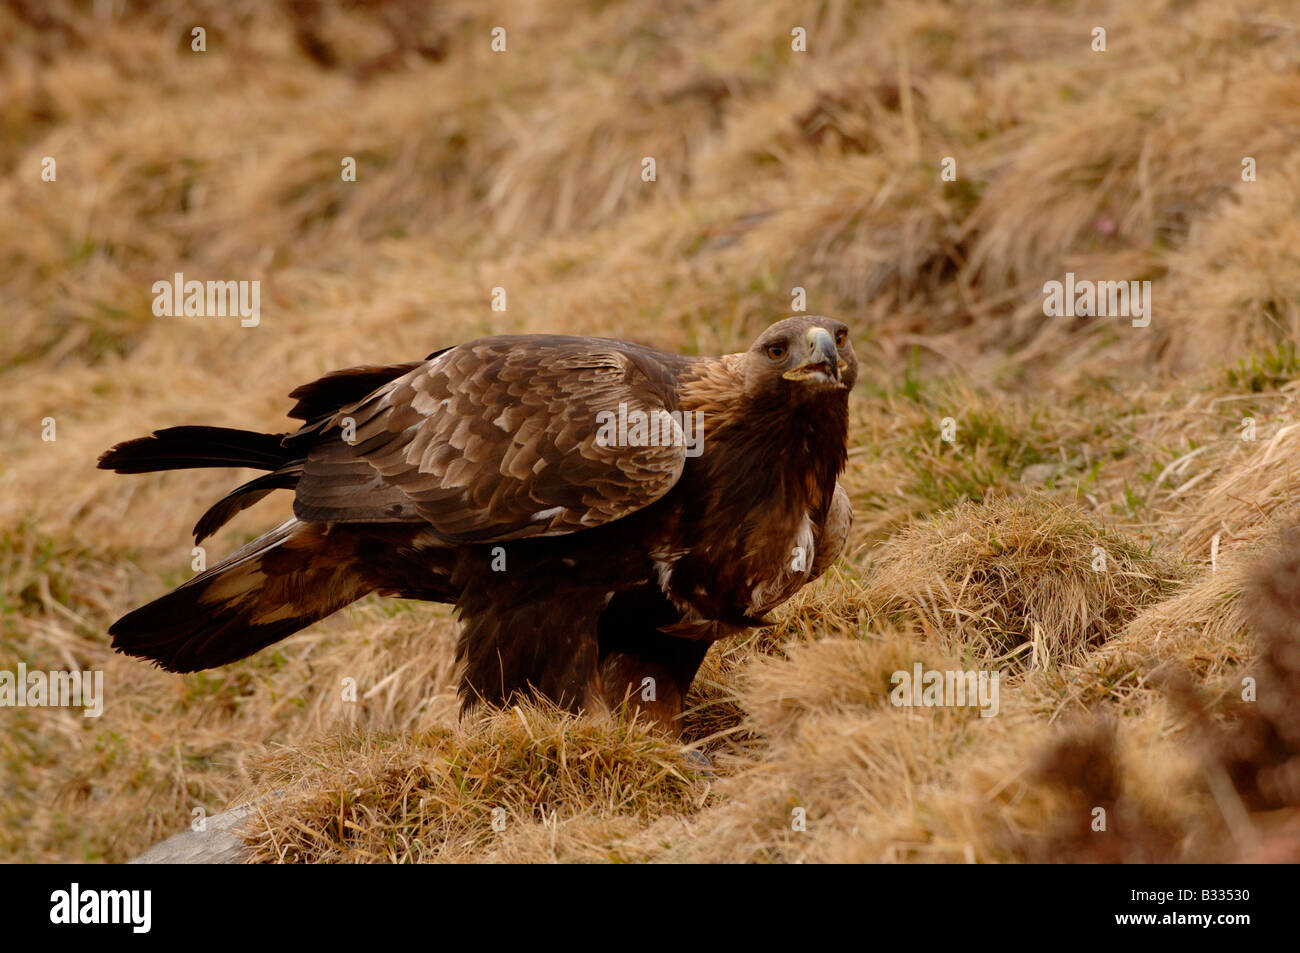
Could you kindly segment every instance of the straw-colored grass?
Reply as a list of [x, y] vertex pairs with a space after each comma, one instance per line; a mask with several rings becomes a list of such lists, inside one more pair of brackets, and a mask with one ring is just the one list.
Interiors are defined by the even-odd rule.
[[465, 726], [391, 736], [373, 733], [337, 736], [300, 748], [282, 750], [254, 770], [259, 784], [281, 793], [261, 811], [247, 833], [256, 860], [278, 862], [406, 862], [643, 860], [645, 851], [620, 849], [620, 841], [656, 819], [700, 809], [710, 796], [699, 766], [683, 758], [680, 747], [643, 725], [571, 717], [543, 707], [527, 706], [491, 714]]
[[980, 506], [966, 503], [890, 538], [878, 550], [864, 595], [871, 624], [910, 625], [929, 638], [982, 661], [1016, 661], [1021, 667], [1044, 668], [1061, 662], [1076, 663], [1117, 633], [1138, 610], [1167, 594], [1180, 573], [1168, 560], [1145, 551], [1130, 538], [1102, 528], [1079, 511], [1051, 501], [1030, 497], [1012, 501], [1001, 500]]
[[[1296, 846], [1294, 615], [1285, 595], [1300, 497], [1297, 210], [1300, 29], [1289, 1], [846, 0], [823, 4], [564, 4], [559, 2], [80, 4], [0, 4], [0, 602], [0, 669], [98, 669], [105, 674], [106, 710], [0, 709], [0, 858], [123, 861], [206, 812], [273, 791], [249, 836], [260, 861], [935, 861], [1288, 859]], [[455, 619], [448, 608], [370, 598], [260, 654], [217, 671], [177, 677], [111, 653], [105, 631], [115, 617], [189, 577], [194, 518], [239, 475], [209, 470], [122, 478], [93, 468], [103, 448], [158, 427], [187, 423], [278, 429], [291, 388], [337, 366], [409, 359], [485, 333], [545, 331], [620, 336], [691, 354], [737, 350], [790, 309], [798, 287], [809, 309], [848, 321], [861, 359], [845, 484], [858, 516], [842, 561], [776, 613], [776, 625], [715, 646], [687, 703], [682, 745], [648, 728], [528, 707], [460, 720], [455, 699]], [[153, 316], [151, 284], [179, 271], [192, 278], [261, 281], [262, 322]], [[915, 665], [1001, 672], [999, 713], [892, 705], [890, 678]], [[1082, 279], [1152, 281], [1151, 322], [1044, 316], [1042, 285], [1070, 271]], [[206, 543], [209, 560], [232, 550], [289, 512], [281, 498], [259, 504]], [[1260, 702], [1242, 701], [1244, 678], [1258, 678]], [[193, 26], [207, 29], [207, 52], [190, 50]], [[507, 52], [490, 48], [495, 26], [507, 28]], [[1111, 818], [1104, 835], [1090, 828], [1097, 806]]]

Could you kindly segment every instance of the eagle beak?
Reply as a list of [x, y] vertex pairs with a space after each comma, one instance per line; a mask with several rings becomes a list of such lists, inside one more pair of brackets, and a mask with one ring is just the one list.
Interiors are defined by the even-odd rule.
[[782, 374], [785, 379], [795, 381], [819, 381], [825, 383], [838, 383], [842, 366], [834, 340], [831, 334], [823, 328], [816, 327], [809, 330], [806, 340], [808, 347], [808, 357], [801, 365]]

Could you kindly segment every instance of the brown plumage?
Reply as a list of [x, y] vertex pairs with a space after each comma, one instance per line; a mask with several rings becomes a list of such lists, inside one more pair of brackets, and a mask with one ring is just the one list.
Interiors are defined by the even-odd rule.
[[123, 617], [110, 628], [115, 649], [185, 673], [246, 657], [369, 593], [454, 603], [464, 624], [458, 647], [463, 701], [502, 704], [521, 694], [539, 693], [571, 709], [634, 704], [665, 724], [678, 715], [691, 682], [712, 641], [765, 622], [765, 614], [822, 573], [842, 548], [851, 518], [847, 497], [835, 482], [846, 461], [848, 402], [858, 367], [844, 324], [811, 315], [777, 322], [745, 352], [716, 358], [685, 357], [622, 341], [552, 335], [493, 336], [439, 351], [422, 362], [343, 369], [293, 391], [299, 430], [275, 435], [210, 427], [176, 427], [118, 445], [100, 457], [99, 467], [125, 473], [196, 467], [242, 466], [268, 471], [215, 503], [194, 528], [198, 541], [274, 489], [293, 489], [295, 517], [163, 597]]

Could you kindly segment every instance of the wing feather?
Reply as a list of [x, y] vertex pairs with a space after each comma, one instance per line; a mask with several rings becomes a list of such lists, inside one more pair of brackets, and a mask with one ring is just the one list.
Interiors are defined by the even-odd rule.
[[[672, 371], [648, 350], [604, 340], [557, 336], [502, 336], [470, 342], [444, 352], [338, 412], [321, 426], [298, 485], [294, 511], [299, 519], [326, 522], [426, 521], [448, 541], [481, 542], [563, 534], [613, 521], [653, 503], [669, 491], [683, 472], [686, 448], [677, 440], [649, 446], [608, 446], [599, 438], [603, 413], [676, 411]], [[349, 421], [355, 429], [351, 444], [343, 439]]]

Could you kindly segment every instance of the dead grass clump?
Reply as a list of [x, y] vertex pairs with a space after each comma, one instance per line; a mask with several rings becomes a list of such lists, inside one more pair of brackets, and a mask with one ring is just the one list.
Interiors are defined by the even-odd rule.
[[955, 375], [942, 379], [929, 375], [914, 352], [903, 373], [878, 382], [871, 380], [858, 386], [864, 393], [854, 404], [854, 432], [862, 435], [861, 445], [850, 450], [852, 465], [841, 480], [855, 505], [854, 541], [877, 541], [906, 525], [911, 520], [964, 503], [1019, 494], [1037, 484], [1054, 490], [1086, 476], [1088, 464], [1079, 444], [1089, 438], [1100, 443], [1084, 415], [1055, 411], [1049, 416], [1043, 406], [1032, 399], [998, 396], [988, 387]]
[[[890, 704], [892, 673], [911, 670], [915, 662], [935, 671], [963, 668], [957, 656], [900, 632], [888, 631], [847, 638], [788, 643], [785, 656], [755, 657], [740, 673], [737, 697], [746, 714], [745, 727], [761, 740], [761, 755], [717, 783], [718, 803], [691, 819], [692, 838], [667, 845], [661, 859], [700, 861], [856, 862], [906, 859], [962, 861], [973, 855], [970, 843], [957, 837], [954, 816], [935, 813], [932, 796], [952, 782], [957, 765], [1007, 729], [1001, 717], [981, 718], [976, 707], [907, 708]], [[1013, 713], [1017, 725], [1030, 726]]]
[[963, 314], [963, 304], [956, 296], [938, 294], [964, 260], [957, 234], [959, 222], [974, 202], [968, 186], [936, 189], [937, 167], [893, 161], [893, 152], [844, 157], [828, 170], [823, 162], [801, 157], [787, 163], [793, 182], [782, 190], [788, 197], [785, 208], [753, 230], [749, 248], [769, 261], [777, 261], [803, 285], [821, 285], [847, 308], [862, 312], [886, 302], [893, 309], [925, 306], [928, 313], [927, 331], [939, 331]]
[[1249, 561], [1237, 557], [1190, 583], [1167, 598], [1143, 609], [1103, 646], [1089, 655], [1082, 666], [1081, 681], [1095, 680], [1083, 695], [1099, 694], [1125, 700], [1134, 692], [1147, 687], [1151, 675], [1171, 664], [1194, 675], [1204, 686], [1220, 692], [1253, 656], [1255, 647], [1239, 597], [1250, 576]]
[[[1256, 811], [1287, 811], [1293, 829], [1300, 819], [1300, 529], [1293, 528], [1284, 533], [1276, 550], [1257, 568], [1244, 597], [1245, 607], [1259, 639], [1260, 657], [1254, 673], [1253, 695], [1243, 690], [1241, 703], [1234, 706], [1240, 717], [1239, 727], [1222, 743], [1223, 764], [1247, 808]], [[1293, 830], [1290, 838], [1291, 862], [1300, 859], [1300, 839]]]
[[1117, 737], [1114, 723], [1100, 719], [1070, 728], [1039, 752], [1029, 780], [1040, 815], [1039, 830], [1023, 833], [1013, 851], [1030, 863], [1169, 863], [1179, 858], [1188, 832], [1178, 818], [1166, 814], [1167, 792], [1141, 783]]
[[286, 750], [257, 770], [261, 790], [286, 792], [263, 810], [247, 837], [259, 862], [333, 862], [635, 860], [640, 856], [620, 856], [618, 842], [628, 833], [666, 815], [690, 814], [704, 804], [709, 787], [676, 744], [646, 725], [611, 719], [576, 718], [547, 707], [528, 705], [501, 711], [450, 728], [393, 736], [360, 734], [323, 740], [299, 750]]
[[[1300, 161], [1292, 156], [1253, 182], [1237, 182], [1192, 228], [1186, 243], [1168, 254], [1169, 272], [1163, 284], [1169, 296], [1163, 307], [1178, 318], [1157, 328], [1164, 359], [1188, 367], [1224, 360], [1224, 355], [1241, 356], [1295, 342], [1300, 335], [1300, 190]], [[1300, 105], [1300, 83], [1290, 90], [1292, 114]]]
[[958, 669], [957, 660], [931, 645], [922, 644], [896, 633], [865, 633], [854, 639], [828, 639], [790, 646], [785, 658], [765, 657], [755, 658], [743, 673], [738, 693], [747, 715], [747, 725], [764, 738], [790, 737], [796, 722], [816, 714], [855, 712], [866, 713], [889, 708], [893, 674], [902, 671], [911, 673], [914, 664], [920, 662], [926, 671]]
[[681, 718], [683, 740], [698, 745], [711, 756], [721, 748], [737, 754], [752, 746], [756, 738], [744, 725], [745, 713], [736, 694], [735, 675], [751, 660], [776, 649], [769, 629], [764, 629], [743, 638], [723, 641], [711, 649], [691, 686]]
[[1291, 422], [1279, 427], [1268, 438], [1252, 442], [1236, 440], [1224, 455], [1213, 481], [1207, 481], [1204, 495], [1182, 535], [1182, 542], [1192, 551], [1207, 557], [1216, 543], [1221, 550], [1232, 544], [1250, 543], [1280, 524], [1285, 525], [1287, 513], [1294, 510], [1294, 503], [1300, 490], [1300, 467], [1296, 461], [1300, 445], [1300, 424]]
[[[215, 814], [249, 783], [244, 761], [267, 744], [295, 745], [329, 730], [409, 731], [454, 720], [457, 707], [452, 676], [454, 633], [449, 610], [394, 601], [364, 603], [289, 641], [222, 669], [180, 677], [113, 653], [104, 632], [126, 598], [147, 599], [163, 585], [152, 573], [142, 573], [123, 551], [91, 554], [65, 535], [52, 536], [27, 522], [0, 533], [0, 668], [12, 672], [21, 661], [31, 671], [102, 672], [102, 715], [87, 718], [78, 707], [5, 709], [5, 730], [0, 732], [0, 760], [10, 796], [0, 799], [0, 856], [26, 862], [68, 860], [122, 862], [186, 825], [196, 807]], [[174, 568], [162, 571], [169, 586], [185, 577]], [[355, 685], [355, 701], [343, 701], [344, 685]]]
[[1041, 498], [960, 505], [887, 541], [875, 558], [864, 596], [870, 622], [915, 628], [944, 644], [988, 660], [1008, 660], [1016, 656], [1033, 668], [1079, 661], [1088, 649], [1106, 642], [1140, 609], [1167, 593], [1180, 572], [1169, 560], [1104, 527], [1075, 508]]
[[[1141, 770], [1162, 759], [1156, 751], [1167, 738], [1142, 746], [1140, 759], [1120, 752], [1114, 725], [1099, 720], [1079, 727], [1045, 749], [1032, 782], [1058, 793], [1057, 822], [1047, 836], [1021, 842], [1027, 859], [1116, 862], [1296, 862], [1300, 857], [1300, 620], [1300, 529], [1285, 530], [1273, 551], [1249, 568], [1240, 568], [1229, 575], [1244, 596], [1232, 610], [1234, 624], [1244, 616], [1258, 640], [1260, 656], [1249, 677], [1238, 680], [1230, 693], [1209, 699], [1200, 688], [1204, 675], [1171, 660], [1155, 680], [1172, 705], [1166, 707], [1182, 725], [1182, 758], [1193, 755], [1199, 763], [1196, 771], [1152, 797], [1153, 787], [1141, 783]], [[1106, 827], [1115, 836], [1099, 836], [1095, 812], [1100, 806], [1113, 818]], [[1204, 606], [1205, 597], [1171, 601]], [[1131, 724], [1138, 730], [1155, 722], [1149, 718]], [[1199, 800], [1204, 806], [1199, 810], [1187, 810]]]

